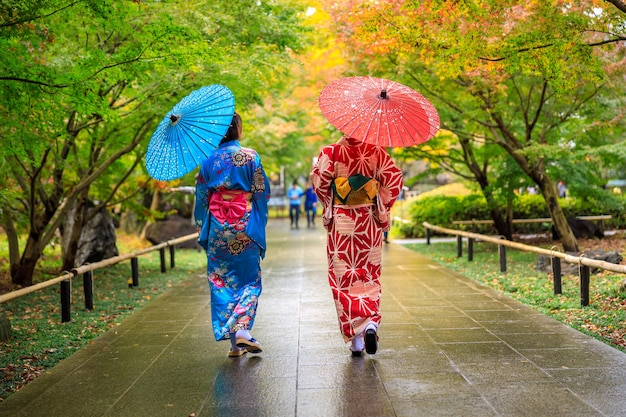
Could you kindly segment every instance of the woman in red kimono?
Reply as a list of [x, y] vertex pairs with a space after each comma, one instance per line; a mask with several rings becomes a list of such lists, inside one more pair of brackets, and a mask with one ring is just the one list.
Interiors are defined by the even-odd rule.
[[376, 353], [378, 346], [377, 328], [381, 320], [379, 308], [381, 291], [380, 285], [382, 240], [383, 232], [390, 229], [390, 209], [402, 190], [402, 174], [384, 148], [362, 142], [352, 138], [344, 137], [336, 143], [323, 148], [310, 176], [315, 191], [324, 208], [322, 220], [328, 232], [327, 253], [329, 268], [328, 278], [337, 309], [339, 324], [345, 342], [351, 341], [352, 356], [361, 356], [364, 349], [369, 354]]

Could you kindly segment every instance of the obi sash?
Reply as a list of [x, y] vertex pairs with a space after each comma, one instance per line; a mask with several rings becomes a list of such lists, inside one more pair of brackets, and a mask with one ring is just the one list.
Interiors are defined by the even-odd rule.
[[339, 177], [334, 180], [332, 185], [334, 198], [334, 204], [347, 205], [356, 205], [373, 203], [380, 187], [380, 181], [358, 174], [348, 177]]
[[209, 211], [220, 223], [224, 223], [227, 221], [231, 224], [237, 222], [243, 217], [245, 213], [251, 211], [251, 193], [238, 190], [225, 190], [223, 191], [217, 191], [212, 194], [209, 205]]

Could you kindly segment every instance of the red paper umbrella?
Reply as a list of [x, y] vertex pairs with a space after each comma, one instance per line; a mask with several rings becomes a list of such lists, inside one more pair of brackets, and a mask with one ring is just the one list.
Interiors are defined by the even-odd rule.
[[338, 79], [326, 85], [319, 96], [319, 107], [328, 121], [347, 136], [375, 145], [387, 147], [407, 147], [423, 143], [434, 137], [440, 126], [439, 116], [433, 105], [423, 96], [409, 87], [390, 80], [365, 76], [357, 76]]

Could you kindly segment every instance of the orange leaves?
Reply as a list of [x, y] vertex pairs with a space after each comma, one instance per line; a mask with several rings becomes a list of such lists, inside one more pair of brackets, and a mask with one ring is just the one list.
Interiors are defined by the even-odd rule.
[[583, 58], [581, 49], [582, 36], [591, 32], [587, 26], [593, 20], [587, 12], [596, 1], [586, 0], [584, 5], [564, 5], [562, 1], [537, 1], [518, 2], [509, 0], [439, 1], [432, 0], [380, 1], [333, 1], [336, 7], [328, 12], [341, 25], [346, 44], [363, 56], [383, 58], [387, 55], [396, 56], [396, 62], [417, 60], [426, 65], [432, 65], [439, 79], [453, 79], [460, 76], [482, 79], [486, 76], [500, 76], [507, 73], [518, 73], [523, 70], [557, 81], [567, 87], [566, 80], [574, 78], [576, 74], [570, 74], [565, 66], [555, 62], [574, 56]]
[[356, 50], [365, 55], [372, 55], [385, 54], [399, 50], [406, 50], [400, 37], [396, 36], [399, 27], [405, 24], [406, 15], [401, 12], [403, 1], [370, 1], [366, 2], [334, 1], [329, 9], [331, 16], [343, 29], [341, 34], [343, 41], [349, 44]]

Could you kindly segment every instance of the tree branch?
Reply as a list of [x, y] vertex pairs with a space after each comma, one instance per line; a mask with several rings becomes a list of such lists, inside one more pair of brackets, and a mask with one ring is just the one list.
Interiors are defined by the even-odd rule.
[[117, 183], [113, 189], [112, 189], [107, 198], [97, 205], [96, 208], [89, 217], [88, 220], [89, 220], [102, 208], [108, 206], [110, 202], [113, 198], [119, 189], [125, 182], [126, 180], [139, 164], [142, 160], [146, 152], [141, 152], [137, 157], [133, 164], [127, 171], [124, 175]]
[[152, 122], [152, 118], [148, 118], [137, 131], [132, 141], [125, 146], [110, 156], [87, 176], [82, 178], [80, 182], [76, 184], [65, 198], [63, 203], [60, 208], [55, 214], [45, 234], [41, 237], [41, 241], [47, 244], [54, 235], [62, 220], [68, 211], [71, 204], [81, 192], [87, 188], [111, 165], [122, 156], [132, 151], [144, 138]]
[[74, 6], [79, 3], [85, 0], [79, 0], [73, 2], [54, 11], [47, 14], [35, 16], [28, 16], [20, 20], [10, 22], [6, 23], [0, 24], [0, 28], [18, 25], [27, 22], [52, 16], [53, 15], [61, 11]]
[[33, 84], [47, 87], [58, 88], [65, 88], [69, 86], [69, 84], [52, 84], [44, 82], [18, 77], [4, 76], [0, 76], [0, 81], [15, 81], [29, 84]]
[[[550, 44], [541, 45], [533, 47], [521, 48], [508, 55], [501, 57], [494, 58], [482, 57], [478, 57], [479, 61], [480, 60], [491, 62], [497, 62], [502, 61], [508, 59], [513, 55], [521, 53], [533, 51], [552, 47], [555, 44], [549, 43]], [[586, 44], [584, 45], [590, 47], [601, 46], [606, 44], [617, 43], [626, 40], [626, 37], [617, 35], [616, 34], [614, 38], [592, 43]]]
[[[138, 55], [131, 59], [106, 65], [102, 67], [83, 80], [79, 80], [74, 84], [78, 84], [82, 83], [86, 80], [95, 78], [100, 73], [109, 69], [129, 64], [134, 62], [154, 60], [157, 59], [163, 59], [164, 57], [141, 58], [145, 52], [159, 40], [166, 35], [161, 36], [156, 38], [145, 47]], [[15, 81], [29, 84], [33, 84], [45, 87], [56, 88], [66, 88], [73, 84], [53, 84], [49, 83], [25, 78], [10, 76], [0, 76], [0, 81]]]
[[626, 2], [625, 2], [621, 0], [604, 0], [607, 2], [612, 4], [619, 10], [625, 13], [626, 13]]

